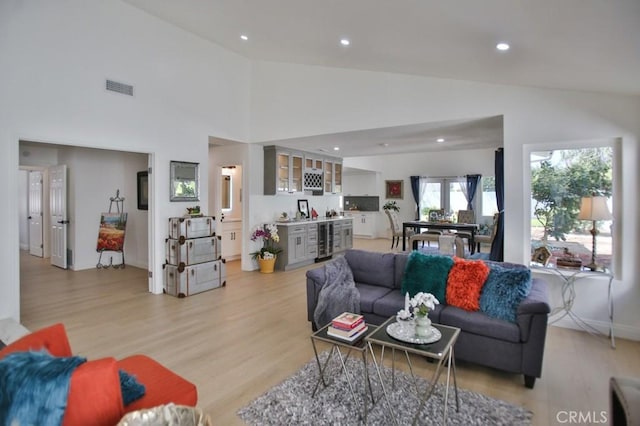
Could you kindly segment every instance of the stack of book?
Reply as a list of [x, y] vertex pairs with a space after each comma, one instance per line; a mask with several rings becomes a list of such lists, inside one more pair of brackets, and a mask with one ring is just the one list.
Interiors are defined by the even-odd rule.
[[368, 329], [363, 316], [359, 314], [344, 312], [332, 320], [331, 324], [327, 330], [327, 334], [332, 337], [351, 342], [356, 340], [363, 335]]

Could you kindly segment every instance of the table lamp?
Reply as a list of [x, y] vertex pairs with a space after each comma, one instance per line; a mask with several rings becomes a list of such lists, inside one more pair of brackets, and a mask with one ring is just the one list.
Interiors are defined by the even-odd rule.
[[579, 220], [588, 220], [592, 221], [592, 228], [590, 232], [592, 236], [592, 256], [591, 263], [585, 266], [593, 271], [599, 270], [599, 265], [596, 264], [596, 236], [598, 232], [597, 229], [596, 221], [601, 220], [612, 220], [612, 216], [607, 205], [607, 197], [593, 195], [595, 196], [582, 197], [580, 211], [578, 217]]

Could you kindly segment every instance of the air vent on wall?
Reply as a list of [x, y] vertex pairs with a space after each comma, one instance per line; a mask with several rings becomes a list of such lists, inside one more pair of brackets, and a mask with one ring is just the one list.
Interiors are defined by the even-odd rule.
[[133, 86], [118, 82], [110, 80], [106, 80], [106, 88], [107, 90], [131, 96], [133, 96]]

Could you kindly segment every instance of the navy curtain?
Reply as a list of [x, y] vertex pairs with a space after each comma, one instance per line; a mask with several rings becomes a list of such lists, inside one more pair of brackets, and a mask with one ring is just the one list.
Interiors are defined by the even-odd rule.
[[469, 210], [473, 210], [473, 206], [472, 203], [474, 199], [479, 182], [480, 182], [481, 176], [480, 174], [476, 174], [472, 175], [467, 175], [466, 187], [466, 191], [465, 195], [468, 203], [467, 208]]
[[414, 199], [416, 204], [416, 208], [415, 219], [418, 220], [420, 219], [420, 190], [419, 192], [420, 186], [420, 176], [410, 176], [411, 188]]
[[499, 261], [503, 261], [504, 257], [504, 205], [504, 160], [503, 149], [501, 148], [495, 151], [495, 186], [497, 205], [499, 216], [496, 226], [497, 228], [495, 236], [491, 246], [490, 260]]

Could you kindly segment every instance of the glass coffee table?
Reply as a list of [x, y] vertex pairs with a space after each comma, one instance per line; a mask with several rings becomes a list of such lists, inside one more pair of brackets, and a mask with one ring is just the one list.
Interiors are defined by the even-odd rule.
[[[367, 352], [366, 337], [377, 331], [377, 326], [367, 323], [368, 329], [361, 337], [352, 342], [336, 338], [326, 333], [330, 324], [328, 324], [311, 335], [311, 340], [319, 371], [319, 377], [311, 396], [315, 396], [321, 382], [324, 387], [330, 386], [325, 377], [328, 365], [332, 358], [336, 357], [340, 360], [341, 369], [344, 373], [352, 396], [356, 405], [359, 405], [350, 374], [347, 368], [346, 362], [352, 352], [360, 353], [362, 358], [364, 373], [365, 387], [371, 398], [372, 405], [375, 404], [374, 398], [367, 366]], [[316, 346], [316, 342], [323, 342], [331, 345], [331, 349], [324, 363], [321, 363]], [[368, 412], [367, 396], [365, 394], [364, 399], [364, 408], [363, 413], [359, 413], [365, 425], [366, 424]], [[346, 351], [344, 355], [341, 349]]]
[[[436, 324], [431, 325], [440, 332], [441, 338], [433, 343], [423, 344], [416, 344], [396, 339], [387, 333], [387, 327], [395, 323], [397, 318], [391, 317], [365, 338], [370, 353], [375, 366], [378, 377], [382, 386], [383, 393], [395, 425], [397, 422], [397, 417], [393, 408], [390, 403], [378, 362], [373, 349], [373, 345], [378, 345], [382, 347], [380, 365], [383, 361], [385, 348], [392, 348], [392, 374], [395, 374], [395, 349], [403, 351], [407, 359], [412, 377], [415, 379], [409, 355], [411, 353], [434, 360], [437, 364], [430, 382], [423, 394], [419, 396], [420, 390], [416, 388], [420, 403], [412, 424], [416, 424], [419, 415], [425, 403], [432, 395], [442, 372], [446, 368], [447, 372], [443, 412], [443, 425], [447, 422], [448, 399], [451, 375], [453, 378], [453, 385], [455, 393], [456, 411], [459, 411], [459, 403], [456, 378], [454, 351], [454, 345], [460, 333], [459, 328]], [[395, 386], [394, 379], [391, 386]]]

